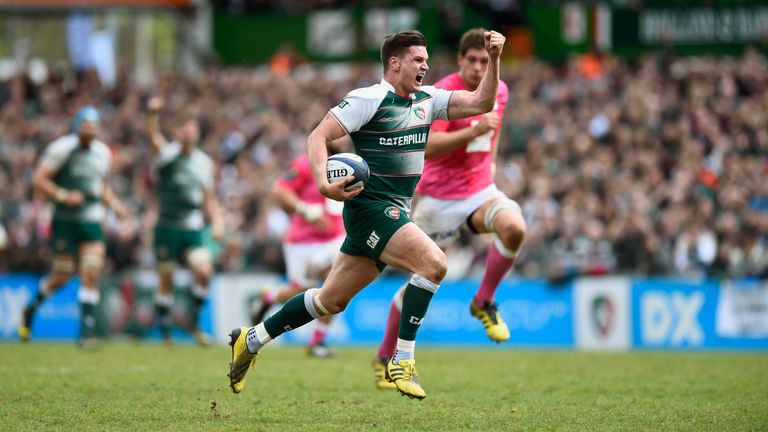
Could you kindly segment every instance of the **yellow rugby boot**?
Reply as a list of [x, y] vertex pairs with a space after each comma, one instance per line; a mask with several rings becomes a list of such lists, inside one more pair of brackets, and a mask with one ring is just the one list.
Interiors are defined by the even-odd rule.
[[17, 329], [18, 336], [21, 342], [29, 342], [30, 340], [31, 331], [30, 328], [23, 324], [21, 324]]
[[29, 342], [31, 337], [31, 324], [33, 311], [31, 307], [29, 306], [24, 309], [22, 316], [22, 320], [21, 324], [17, 327], [17, 333], [21, 342]]
[[372, 362], [372, 366], [374, 374], [374, 380], [375, 386], [379, 389], [383, 390], [387, 390], [396, 389], [396, 385], [386, 379], [386, 375], [387, 359], [376, 356]]
[[398, 391], [403, 395], [421, 400], [425, 398], [426, 394], [422, 387], [420, 386], [414, 360], [400, 360], [397, 364], [393, 363], [393, 357], [387, 364], [385, 374], [385, 378], [389, 381], [394, 383]]
[[244, 388], [246, 378], [246, 374], [249, 368], [255, 363], [258, 353], [254, 354], [250, 353], [247, 346], [246, 340], [249, 327], [242, 327], [233, 330], [230, 334], [231, 339], [229, 344], [232, 350], [232, 354], [228, 376], [230, 379], [230, 387], [234, 393], [239, 394]]
[[484, 326], [485, 331], [489, 338], [498, 343], [506, 341], [510, 338], [510, 332], [506, 324], [498, 312], [496, 303], [492, 302], [486, 301], [481, 308], [477, 308], [473, 300], [470, 305], [470, 312], [472, 316], [478, 318]]

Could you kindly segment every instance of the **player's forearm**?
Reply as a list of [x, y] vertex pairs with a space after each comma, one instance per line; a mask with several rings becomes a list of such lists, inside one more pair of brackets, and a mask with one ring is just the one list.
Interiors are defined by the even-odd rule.
[[205, 216], [211, 223], [212, 227], [218, 227], [223, 228], [223, 216], [221, 207], [219, 205], [217, 200], [209, 198], [206, 201], [204, 208]]
[[327, 160], [328, 156], [327, 147], [327, 139], [313, 132], [308, 138], [307, 145], [307, 153], [310, 166], [313, 177], [317, 186], [321, 191], [328, 185], [327, 174]]
[[150, 112], [147, 116], [147, 132], [150, 145], [152, 151], [156, 153], [159, 152], [162, 147], [165, 143], [165, 139], [160, 132], [159, 120], [159, 116], [157, 112]]
[[464, 146], [480, 135], [475, 127], [470, 127], [448, 132], [430, 132], [426, 147], [425, 157], [428, 158], [438, 157], [449, 153], [460, 147]]
[[102, 200], [107, 207], [113, 210], [117, 210], [118, 208], [123, 207], [117, 195], [111, 187], [105, 185], [102, 195]]
[[66, 198], [67, 190], [59, 187], [48, 177], [37, 173], [34, 178], [33, 183], [34, 188], [46, 198], [55, 201], [62, 201]]
[[273, 196], [279, 205], [286, 213], [291, 214], [296, 211], [297, 206], [300, 201], [299, 197], [295, 193], [280, 186], [275, 185], [272, 192]]
[[291, 214], [296, 213], [310, 223], [314, 222], [323, 217], [324, 209], [323, 204], [317, 203], [309, 203], [302, 200], [296, 193], [289, 189], [276, 185], [273, 189], [273, 195], [280, 206], [286, 213]]
[[476, 91], [475, 90], [476, 96], [475, 103], [482, 112], [483, 113], [490, 112], [493, 108], [495, 103], [498, 90], [500, 62], [498, 58], [494, 60], [492, 58], [487, 69]]

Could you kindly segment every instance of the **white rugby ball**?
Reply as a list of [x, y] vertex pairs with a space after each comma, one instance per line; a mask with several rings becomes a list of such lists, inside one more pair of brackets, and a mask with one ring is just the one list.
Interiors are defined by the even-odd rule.
[[353, 176], [354, 180], [345, 187], [345, 191], [352, 191], [363, 187], [368, 180], [370, 175], [370, 171], [368, 165], [362, 157], [352, 153], [339, 153], [329, 157], [327, 163], [327, 178], [330, 184], [340, 181], [349, 176]]

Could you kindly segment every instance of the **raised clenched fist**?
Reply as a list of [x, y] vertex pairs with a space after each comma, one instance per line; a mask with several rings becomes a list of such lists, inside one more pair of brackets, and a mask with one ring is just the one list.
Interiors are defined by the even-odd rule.
[[147, 103], [147, 108], [148, 112], [152, 113], [156, 113], [160, 111], [163, 107], [164, 105], [164, 101], [161, 97], [157, 96], [153, 96], [155, 97], [151, 97]]
[[495, 31], [484, 32], [485, 47], [491, 59], [497, 59], [500, 57], [505, 41], [505, 37], [501, 34]]

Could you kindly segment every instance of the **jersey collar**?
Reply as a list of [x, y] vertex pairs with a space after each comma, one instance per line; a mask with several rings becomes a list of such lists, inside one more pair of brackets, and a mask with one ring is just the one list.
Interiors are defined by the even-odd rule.
[[395, 91], [394, 87], [387, 81], [383, 78], [382, 78], [380, 82], [380, 85], [386, 89], [394, 93]]
[[402, 97], [398, 95], [397, 94], [393, 85], [384, 79], [382, 78], [380, 82], [380, 86], [381, 86], [392, 93], [399, 98], [406, 99], [412, 99], [414, 98], [414, 94], [410, 94], [407, 98]]

